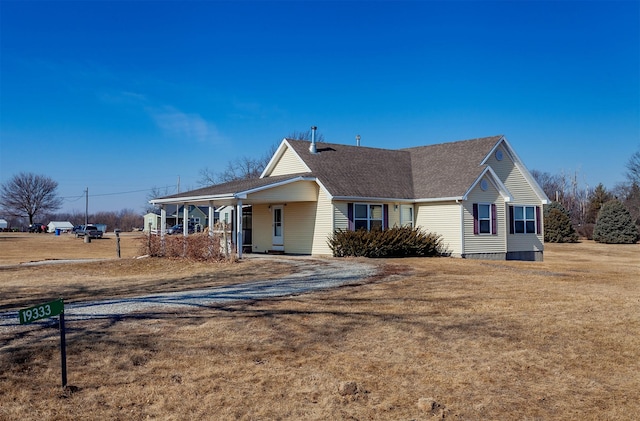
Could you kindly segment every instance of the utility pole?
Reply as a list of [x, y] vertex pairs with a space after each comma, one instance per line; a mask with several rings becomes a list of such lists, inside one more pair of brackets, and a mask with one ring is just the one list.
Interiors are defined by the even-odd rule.
[[[180, 205], [176, 204], [176, 224], [179, 224], [179, 206]], [[180, 193], [180, 177], [178, 174], [177, 185], [177, 193]], [[184, 226], [183, 224], [183, 228], [184, 230]]]
[[88, 224], [88, 186], [85, 191], [86, 200], [85, 213], [85, 229]]

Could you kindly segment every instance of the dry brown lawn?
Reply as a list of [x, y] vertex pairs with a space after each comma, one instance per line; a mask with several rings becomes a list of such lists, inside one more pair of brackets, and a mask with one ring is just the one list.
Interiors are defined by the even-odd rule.
[[[544, 262], [479, 261], [444, 258], [379, 260], [381, 275], [355, 286], [294, 297], [216, 306], [178, 313], [146, 314], [68, 324], [67, 341], [69, 389], [60, 388], [59, 335], [54, 323], [48, 328], [32, 325], [0, 332], [0, 420], [144, 419], [299, 420], [425, 420], [441, 417], [464, 420], [639, 420], [640, 414], [640, 245], [603, 245], [585, 241], [579, 244], [547, 245]], [[74, 279], [68, 289], [74, 299], [111, 296], [123, 287], [130, 294], [168, 288], [174, 278], [188, 289], [191, 266], [199, 286], [222, 281], [215, 273], [225, 269], [235, 282], [258, 277], [263, 268], [252, 268], [250, 258], [237, 265], [206, 265], [157, 262], [120, 275], [118, 265], [141, 261], [123, 259], [103, 263], [111, 269], [87, 275], [83, 284]], [[0, 269], [0, 294], [4, 308], [19, 308], [31, 296], [43, 298], [48, 292], [38, 276], [19, 275], [25, 268]], [[70, 272], [52, 264], [48, 282], [63, 290]], [[0, 239], [0, 266], [8, 247], [17, 247], [13, 240]], [[276, 263], [268, 272], [272, 277], [287, 271]], [[167, 276], [166, 271], [176, 266], [184, 268], [175, 276]], [[24, 296], [5, 305], [16, 292]], [[346, 382], [354, 382], [356, 390], [347, 390]]]

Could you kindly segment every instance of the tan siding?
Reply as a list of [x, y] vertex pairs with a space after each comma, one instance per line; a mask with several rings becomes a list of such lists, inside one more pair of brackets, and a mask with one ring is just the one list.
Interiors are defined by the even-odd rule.
[[535, 204], [540, 202], [534, 191], [504, 149], [500, 147], [503, 152], [503, 158], [501, 162], [496, 159], [494, 154], [489, 158], [487, 163], [489, 164], [512, 195], [512, 200], [516, 203], [522, 202], [524, 204]]
[[401, 212], [400, 205], [397, 205], [397, 209], [395, 204], [389, 204], [388, 207], [388, 218], [389, 228], [398, 227], [402, 224], [400, 222], [401, 216]]
[[272, 223], [272, 215], [267, 205], [252, 205], [252, 243], [253, 245], [252, 250], [255, 252], [259, 252], [263, 253], [268, 251], [271, 249], [272, 239], [271, 235]]
[[527, 234], [513, 234], [509, 235], [508, 246], [510, 252], [521, 251], [543, 251], [543, 235]]
[[347, 230], [348, 228], [348, 202], [334, 202], [334, 229], [338, 229]]
[[[543, 235], [544, 229], [541, 234], [508, 234], [508, 249], [510, 252], [521, 251], [543, 251], [544, 247], [543, 241]], [[508, 204], [505, 207], [505, 212], [508, 212]], [[544, 228], [542, 222], [541, 220], [541, 227]], [[540, 213], [542, 218], [542, 207]]]
[[415, 212], [416, 226], [427, 232], [438, 234], [442, 236], [443, 244], [452, 255], [458, 256], [462, 253], [460, 205], [454, 202], [445, 202], [443, 203], [415, 204]]
[[[490, 157], [487, 162], [493, 169], [509, 191], [512, 196], [510, 205], [518, 205], [541, 206], [541, 202], [521, 172], [507, 154], [502, 148], [504, 158], [501, 162], [495, 158], [495, 154]], [[520, 251], [543, 251], [543, 234], [507, 234], [507, 248], [509, 252]], [[509, 230], [508, 221], [508, 205], [502, 205], [502, 210], [505, 216], [505, 229]]]
[[282, 203], [296, 201], [315, 201], [317, 198], [318, 185], [312, 181], [297, 181], [299, 182], [291, 183], [250, 194], [249, 197], [253, 202], [259, 202]]
[[323, 189], [319, 189], [315, 218], [315, 229], [313, 235], [313, 240], [312, 255], [333, 255], [327, 243], [329, 237], [333, 231], [333, 206], [330, 199]]
[[287, 148], [280, 159], [276, 164], [272, 171], [271, 170], [270, 176], [274, 176], [306, 172], [309, 170], [305, 166], [300, 159], [291, 148]]
[[[468, 200], [464, 202], [464, 254], [489, 253], [506, 253], [507, 249], [506, 245], [507, 227], [505, 216], [505, 211], [504, 200], [497, 190], [487, 179], [489, 188], [483, 192], [478, 184], [468, 195]], [[497, 218], [497, 235], [487, 234], [478, 235], [474, 234], [473, 223], [473, 203], [496, 204]]]
[[313, 228], [316, 217], [316, 202], [295, 202], [283, 207], [283, 224], [284, 250], [287, 253], [302, 254], [312, 254]]

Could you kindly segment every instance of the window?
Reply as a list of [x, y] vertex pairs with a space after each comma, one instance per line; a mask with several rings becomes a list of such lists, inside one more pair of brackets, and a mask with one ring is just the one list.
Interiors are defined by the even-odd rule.
[[497, 235], [497, 213], [495, 204], [475, 204], [474, 202], [473, 207], [474, 229], [474, 234], [486, 234]]
[[490, 234], [491, 232], [490, 205], [486, 204], [478, 204], [478, 210], [479, 232], [481, 234]]
[[540, 233], [540, 208], [535, 206], [510, 206], [511, 220], [511, 233], [519, 234], [536, 233]]
[[384, 224], [383, 205], [375, 204], [361, 204], [357, 203], [353, 205], [353, 229], [355, 230], [364, 229], [369, 231], [377, 229], [379, 230], [383, 229]]
[[413, 228], [413, 206], [407, 205], [400, 205], [400, 222], [401, 226], [406, 227]]

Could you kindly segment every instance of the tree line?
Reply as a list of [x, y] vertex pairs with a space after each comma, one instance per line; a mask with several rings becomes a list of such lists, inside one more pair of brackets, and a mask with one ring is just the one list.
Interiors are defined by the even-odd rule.
[[[630, 157], [626, 165], [626, 180], [617, 184], [610, 190], [600, 183], [594, 189], [582, 185], [577, 172], [570, 174], [552, 174], [535, 170], [530, 172], [553, 203], [545, 208], [545, 226], [549, 235], [546, 241], [575, 240], [578, 236], [593, 240], [599, 216], [611, 201], [620, 205], [613, 207], [628, 215], [629, 223], [637, 233], [640, 226], [640, 149]], [[56, 213], [62, 202], [57, 196], [58, 183], [46, 176], [29, 173], [20, 173], [0, 186], [0, 204], [3, 212], [1, 216], [9, 222], [9, 226], [24, 229], [35, 222], [34, 218], [41, 218], [36, 222], [53, 221], [68, 221], [76, 225], [84, 223], [86, 215], [78, 212], [72, 213]], [[207, 168], [201, 170], [199, 184], [203, 186], [242, 179], [258, 178], [275, 152], [278, 145], [274, 144], [268, 151], [259, 158], [243, 157], [228, 162], [222, 171], [216, 172]], [[143, 216], [131, 209], [125, 209], [118, 212], [100, 212], [89, 215], [89, 222], [107, 224], [108, 229], [132, 230], [143, 226]], [[286, 137], [292, 139], [309, 140], [312, 131], [303, 132], [294, 132]], [[150, 199], [161, 196], [159, 189], [153, 187]], [[317, 141], [323, 141], [323, 134], [318, 134]], [[602, 237], [602, 233], [598, 231], [596, 237]], [[153, 207], [147, 207], [146, 211], [152, 211]]]
[[636, 243], [640, 238], [640, 150], [632, 155], [626, 165], [625, 181], [617, 184], [609, 191], [602, 183], [591, 189], [587, 186], [582, 186], [576, 173], [569, 175], [564, 173], [555, 175], [534, 170], [532, 174], [547, 196], [553, 201], [545, 207], [545, 241], [562, 242], [572, 242], [581, 237], [607, 243]]

